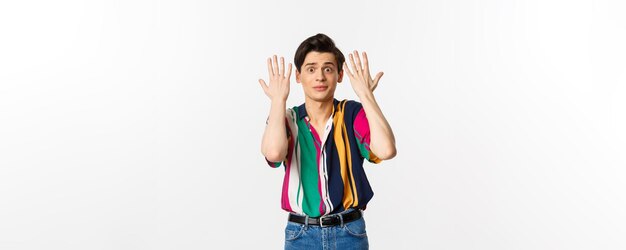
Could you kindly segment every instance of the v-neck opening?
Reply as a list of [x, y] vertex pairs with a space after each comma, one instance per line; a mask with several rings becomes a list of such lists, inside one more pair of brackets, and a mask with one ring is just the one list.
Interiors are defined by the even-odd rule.
[[[332, 107], [331, 116], [327, 120], [324, 126], [324, 131], [317, 131], [312, 124], [308, 115], [306, 112], [306, 108], [303, 103], [305, 114], [304, 118], [311, 133], [315, 143], [320, 152], [324, 150], [324, 147], [332, 129], [334, 117], [335, 115], [336, 107], [338, 100], [334, 98]], [[324, 132], [321, 134], [320, 136], [320, 132]]]

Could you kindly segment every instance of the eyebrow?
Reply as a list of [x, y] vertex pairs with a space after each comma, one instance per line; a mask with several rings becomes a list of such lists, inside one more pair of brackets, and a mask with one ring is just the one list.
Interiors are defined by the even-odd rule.
[[[324, 65], [329, 64], [334, 66], [336, 65], [332, 62], [325, 62]], [[316, 65], [317, 65], [317, 63], [308, 63], [303, 66]]]

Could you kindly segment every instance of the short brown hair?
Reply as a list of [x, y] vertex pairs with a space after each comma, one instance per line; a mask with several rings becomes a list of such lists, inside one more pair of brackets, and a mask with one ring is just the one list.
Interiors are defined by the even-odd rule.
[[294, 59], [294, 63], [298, 71], [301, 71], [301, 67], [304, 62], [305, 58], [308, 53], [312, 51], [319, 52], [329, 52], [334, 54], [337, 62], [338, 72], [341, 72], [344, 61], [345, 63], [345, 58], [342, 52], [336, 47], [334, 42], [331, 38], [324, 34], [319, 33], [315, 35], [308, 38], [301, 43], [296, 51]]

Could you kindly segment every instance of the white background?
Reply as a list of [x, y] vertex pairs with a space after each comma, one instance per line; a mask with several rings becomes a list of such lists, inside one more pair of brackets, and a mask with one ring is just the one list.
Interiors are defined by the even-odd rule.
[[[269, 169], [260, 152], [260, 143], [270, 103], [256, 80], [267, 77], [265, 58], [276, 53], [291, 61], [299, 42], [319, 32], [330, 35], [345, 54], [355, 49], [368, 51], [373, 72], [385, 71], [375, 95], [397, 138], [398, 155], [392, 160], [365, 166], [375, 194], [365, 213], [371, 249], [626, 249], [626, 231], [626, 129], [626, 4], [622, 1], [477, 1], [453, 0], [388, 2], [282, 1], [247, 1], [3, 1], [0, 5], [0, 249], [282, 249], [286, 213], [279, 208], [283, 169]], [[347, 77], [336, 92], [336, 99], [356, 99]], [[293, 79], [288, 107], [303, 103], [301, 88]]]

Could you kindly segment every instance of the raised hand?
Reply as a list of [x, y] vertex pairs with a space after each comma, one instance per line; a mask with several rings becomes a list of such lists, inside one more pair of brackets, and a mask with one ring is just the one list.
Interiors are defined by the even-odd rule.
[[[364, 94], [373, 92], [377, 86], [380, 79], [384, 73], [379, 71], [374, 79], [371, 78], [369, 68], [367, 54], [364, 52], [362, 53], [363, 57], [363, 65], [358, 52], [355, 50], [354, 52], [349, 54], [349, 58], [352, 67], [348, 68], [347, 62], [345, 62], [343, 67], [347, 73], [350, 79], [351, 84], [356, 94], [360, 97]], [[355, 56], [356, 58], [356, 64], [355, 61]]]
[[293, 64], [289, 63], [287, 72], [285, 72], [284, 58], [280, 56], [280, 66], [279, 68], [277, 57], [275, 54], [272, 61], [272, 57], [267, 59], [267, 64], [270, 82], [269, 87], [263, 79], [259, 79], [259, 82], [265, 93], [271, 100], [277, 100], [286, 101], [288, 97], [290, 88], [290, 77], [292, 69], [292, 65]]

